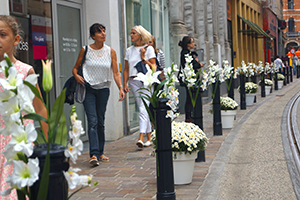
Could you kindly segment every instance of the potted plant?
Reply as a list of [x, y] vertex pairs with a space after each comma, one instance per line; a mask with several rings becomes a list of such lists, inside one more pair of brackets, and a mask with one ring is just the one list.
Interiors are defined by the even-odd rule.
[[[265, 79], [265, 89], [266, 95], [269, 95], [270, 93], [271, 87], [273, 86], [273, 82], [269, 79]], [[259, 86], [261, 86], [261, 81], [259, 81]]]
[[[17, 74], [15, 65], [11, 63], [7, 54], [4, 54], [5, 59], [0, 64], [5, 74], [5, 78], [0, 78], [0, 83], [4, 89], [1, 93], [2, 97], [0, 101], [1, 107], [1, 114], [5, 113], [3, 120], [6, 126], [1, 131], [2, 134], [11, 135], [11, 140], [6, 146], [3, 153], [7, 160], [7, 165], [13, 165], [14, 171], [7, 179], [9, 186], [6, 190], [1, 192], [1, 195], [7, 195], [16, 188], [18, 199], [68, 199], [68, 188], [73, 189], [77, 186], [82, 186], [77, 191], [86, 187], [91, 186], [91, 176], [87, 175], [80, 176], [76, 172], [80, 169], [75, 169], [69, 168], [69, 159], [75, 163], [83, 148], [83, 144], [79, 137], [83, 132], [80, 120], [77, 120], [77, 115], [73, 107], [70, 118], [71, 122], [71, 129], [68, 134], [65, 116], [62, 109], [64, 105], [65, 95], [65, 89], [56, 99], [50, 114], [50, 110], [49, 101], [46, 102], [47, 118], [43, 117], [35, 112], [33, 108], [32, 101], [35, 96], [43, 102], [39, 92], [35, 86], [37, 83], [37, 74], [29, 74], [24, 80]], [[43, 89], [45, 90], [47, 99], [52, 86], [51, 62], [47, 59], [46, 64], [43, 60]], [[26, 119], [34, 120], [48, 124], [49, 129], [45, 132], [41, 124], [41, 131], [36, 130], [33, 123], [29, 123], [27, 126], [23, 125]], [[12, 115], [15, 121], [11, 121]], [[68, 136], [71, 138], [67, 141]], [[9, 94], [4, 98], [5, 94]]]
[[[252, 82], [248, 82], [246, 83], [245, 84], [245, 89], [246, 101], [246, 105], [248, 106], [252, 106], [254, 102], [255, 94], [256, 93], [258, 89], [258, 85]], [[240, 87], [238, 87], [238, 91], [240, 91]]]
[[[198, 151], [204, 151], [208, 143], [208, 139], [203, 131], [196, 125], [194, 123], [178, 122], [173, 121], [171, 127], [172, 133], [171, 144], [172, 142], [173, 161], [174, 184], [180, 185], [181, 184], [188, 184], [192, 182], [193, 171], [195, 162], [195, 159], [197, 156]], [[151, 134], [152, 140], [155, 149], [157, 143], [155, 131]]]
[[236, 114], [236, 111], [238, 107], [238, 105], [236, 101], [229, 97], [220, 97], [221, 112], [222, 128], [226, 129], [228, 128], [232, 128], [234, 123], [234, 118]]
[[[278, 89], [281, 89], [282, 88], [285, 77], [283, 74], [279, 73], [277, 73], [278, 87]], [[274, 76], [274, 80], [276, 75], [276, 73]]]

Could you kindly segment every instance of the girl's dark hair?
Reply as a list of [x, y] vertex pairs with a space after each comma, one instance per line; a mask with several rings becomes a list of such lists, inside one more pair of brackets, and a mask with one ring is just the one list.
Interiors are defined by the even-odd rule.
[[192, 37], [188, 36], [184, 36], [182, 40], [180, 41], [179, 41], [178, 45], [182, 47], [182, 49], [187, 49], [187, 45], [191, 42]]
[[91, 25], [90, 30], [90, 35], [91, 39], [93, 35], [94, 36], [96, 32], [101, 32], [101, 28], [102, 29], [106, 30], [105, 26], [101, 24], [97, 23], [93, 23], [95, 24]]

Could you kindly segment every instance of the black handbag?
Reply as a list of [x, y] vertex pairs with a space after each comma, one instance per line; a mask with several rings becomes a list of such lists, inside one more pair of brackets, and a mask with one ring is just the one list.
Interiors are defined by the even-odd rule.
[[142, 61], [138, 62], [134, 67], [137, 69], [138, 73], [141, 73], [146, 74], [147, 73], [147, 69], [145, 65]]
[[[63, 89], [66, 88], [66, 92], [65, 103], [72, 105], [74, 104], [74, 100], [75, 98], [76, 102], [81, 103], [84, 101], [85, 93], [85, 86], [78, 83], [73, 75], [65, 82]], [[85, 61], [86, 54], [88, 49], [88, 46], [86, 46], [82, 61], [77, 73], [82, 76], [83, 76], [82, 70], [82, 66]]]

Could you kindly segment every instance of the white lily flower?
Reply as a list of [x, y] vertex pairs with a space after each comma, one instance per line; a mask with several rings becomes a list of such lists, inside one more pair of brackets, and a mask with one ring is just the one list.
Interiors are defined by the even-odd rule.
[[162, 71], [158, 71], [153, 73], [153, 72], [148, 65], [146, 65], [147, 71], [147, 73], [146, 74], [140, 73], [138, 73], [136, 78], [134, 78], [134, 80], [138, 80], [143, 82], [145, 87], [151, 87], [153, 83], [158, 83], [159, 85], [160, 81], [158, 80], [158, 76], [161, 72]]
[[74, 189], [81, 181], [80, 177], [76, 172], [80, 171], [80, 169], [78, 168], [73, 168], [71, 166], [67, 172], [63, 172], [64, 175], [68, 183], [68, 185], [70, 189]]
[[1, 92], [0, 93], [0, 102], [4, 102], [9, 100], [9, 98], [15, 96], [15, 93], [9, 90], [5, 90]]
[[12, 176], [11, 174], [11, 179], [12, 185], [17, 185], [18, 189], [25, 188], [23, 187], [29, 186], [29, 187], [33, 185], [39, 178], [39, 173], [40, 169], [39, 166], [39, 162], [38, 158], [34, 158], [36, 159], [29, 159], [27, 164], [26, 164], [22, 161], [13, 161], [14, 169]]
[[76, 139], [74, 140], [73, 141], [73, 145], [69, 144], [68, 143], [68, 147], [69, 148], [65, 149], [64, 154], [66, 157], [70, 157], [70, 158], [75, 165], [76, 163], [76, 161], [78, 157], [78, 155], [81, 155], [81, 151], [83, 150], [83, 144], [81, 140], [80, 139]]
[[37, 137], [37, 133], [34, 127], [34, 125], [32, 122], [25, 127], [25, 131], [23, 126], [19, 126], [16, 124], [12, 124], [11, 127], [11, 132], [12, 136], [11, 141], [7, 144], [12, 145], [14, 145], [14, 150], [18, 152], [23, 152], [26, 156], [30, 156], [32, 154], [33, 150], [33, 143], [36, 139]]
[[90, 185], [91, 183], [92, 177], [94, 176], [90, 175], [81, 175], [80, 178], [80, 184], [84, 186]]
[[9, 77], [8, 75], [7, 79], [0, 79], [0, 83], [3, 87], [3, 88], [7, 90], [16, 89], [18, 85], [22, 84], [24, 75], [23, 74], [19, 74], [17, 73], [17, 69], [14, 67], [10, 67], [8, 71], [9, 73]]
[[15, 160], [19, 160], [18, 155], [19, 152], [14, 151], [14, 146], [10, 145], [6, 145], [5, 148], [5, 152], [4, 150], [3, 154], [6, 158], [5, 166], [8, 165], [12, 164], [12, 161]]

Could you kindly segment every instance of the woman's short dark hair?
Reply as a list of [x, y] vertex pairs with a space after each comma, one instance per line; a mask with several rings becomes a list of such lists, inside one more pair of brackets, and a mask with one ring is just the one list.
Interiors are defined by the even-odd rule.
[[182, 49], [187, 49], [187, 45], [191, 42], [192, 37], [188, 36], [184, 36], [182, 40], [180, 41], [179, 41], [178, 45], [182, 47]]
[[95, 24], [91, 25], [90, 30], [90, 37], [94, 36], [96, 32], [101, 32], [101, 28], [102, 29], [106, 30], [105, 26], [101, 24], [97, 23], [93, 23]]

